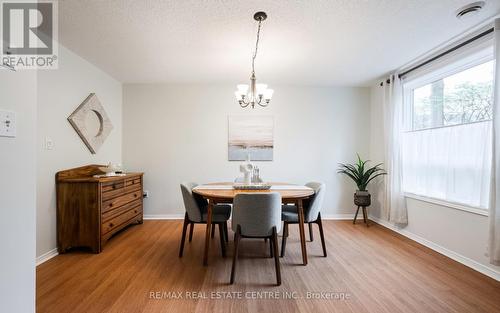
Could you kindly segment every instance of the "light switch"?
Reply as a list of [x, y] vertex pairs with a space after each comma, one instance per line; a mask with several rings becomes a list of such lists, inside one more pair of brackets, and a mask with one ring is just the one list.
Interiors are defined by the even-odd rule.
[[46, 150], [53, 150], [54, 146], [54, 143], [52, 139], [48, 137], [46, 137], [45, 140], [44, 145]]
[[16, 137], [16, 113], [10, 111], [0, 110], [0, 137]]

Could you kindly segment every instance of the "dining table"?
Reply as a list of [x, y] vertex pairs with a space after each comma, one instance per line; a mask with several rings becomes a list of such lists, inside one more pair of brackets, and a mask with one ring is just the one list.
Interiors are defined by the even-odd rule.
[[216, 183], [210, 183], [196, 186], [193, 190], [193, 193], [197, 194], [208, 201], [204, 252], [203, 261], [203, 265], [208, 265], [208, 254], [210, 243], [213, 206], [219, 204], [232, 204], [236, 195], [243, 193], [251, 193], [278, 192], [281, 196], [283, 204], [294, 204], [298, 210], [299, 228], [302, 256], [302, 264], [307, 265], [307, 258], [306, 243], [304, 225], [304, 215], [303, 200], [310, 198], [314, 195], [314, 190], [306, 186], [286, 183], [268, 183], [272, 188], [264, 190], [244, 189], [245, 190], [233, 188], [234, 183], [230, 182], [220, 182]]

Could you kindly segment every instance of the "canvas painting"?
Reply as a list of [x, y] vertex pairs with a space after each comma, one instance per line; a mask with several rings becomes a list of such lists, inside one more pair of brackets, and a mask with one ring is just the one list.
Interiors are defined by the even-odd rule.
[[228, 157], [229, 161], [245, 161], [248, 155], [251, 161], [273, 161], [274, 135], [274, 120], [273, 116], [246, 116], [229, 116], [228, 121]]

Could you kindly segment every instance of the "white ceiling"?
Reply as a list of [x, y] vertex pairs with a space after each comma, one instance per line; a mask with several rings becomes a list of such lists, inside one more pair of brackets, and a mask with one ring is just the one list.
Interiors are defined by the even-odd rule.
[[500, 1], [489, 0], [479, 15], [460, 20], [455, 17], [455, 12], [459, 7], [475, 0], [278, 0], [273, 1], [225, 0], [185, 0], [171, 1], [149, 0], [64, 0], [59, 3], [59, 37], [63, 44], [124, 83], [188, 82], [235, 83], [248, 82], [256, 28], [253, 13], [259, 10], [267, 11], [269, 17], [263, 24], [261, 43], [256, 64], [257, 78], [262, 82], [274, 84], [364, 86], [389, 71], [395, 69], [482, 21], [500, 12]]

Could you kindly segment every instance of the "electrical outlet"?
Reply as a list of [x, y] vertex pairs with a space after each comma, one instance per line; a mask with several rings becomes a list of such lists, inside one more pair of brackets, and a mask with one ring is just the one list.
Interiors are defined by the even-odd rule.
[[16, 137], [16, 114], [15, 112], [0, 110], [0, 137]]
[[147, 190], [146, 189], [143, 193], [143, 198], [149, 198], [150, 194], [151, 193]]

